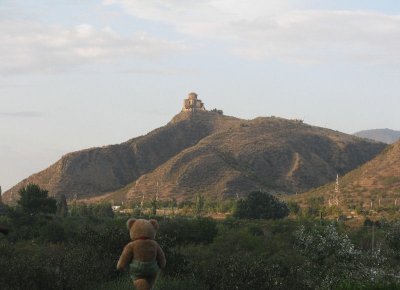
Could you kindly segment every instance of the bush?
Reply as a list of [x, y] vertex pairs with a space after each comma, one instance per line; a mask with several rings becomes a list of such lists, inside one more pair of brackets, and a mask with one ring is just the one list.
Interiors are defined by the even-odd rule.
[[184, 218], [175, 218], [175, 219], [163, 221], [160, 222], [160, 229], [158, 235], [159, 237], [168, 236], [175, 240], [176, 245], [182, 245], [191, 243], [198, 244], [206, 244], [212, 242], [216, 236], [218, 232], [217, 228], [217, 224], [215, 220], [208, 218], [196, 218], [192, 219]]
[[28, 184], [27, 186], [22, 188], [19, 190], [20, 198], [18, 204], [24, 212], [30, 214], [49, 213], [53, 214], [56, 213], [57, 208], [56, 204], [56, 200], [48, 197], [48, 191], [41, 189], [38, 185], [32, 184]]
[[309, 287], [315, 289], [335, 289], [344, 281], [350, 281], [353, 283], [360, 283], [364, 281], [377, 281], [383, 278], [385, 274], [382, 265], [384, 259], [378, 249], [373, 253], [366, 253], [356, 249], [353, 243], [345, 233], [339, 233], [333, 224], [325, 226], [313, 226], [307, 230], [303, 225], [295, 232], [296, 240], [296, 248], [305, 258], [303, 270], [306, 274], [304, 280]]
[[280, 201], [274, 196], [270, 194], [258, 191], [249, 194], [246, 199], [242, 199], [238, 201], [233, 216], [237, 218], [248, 219], [278, 219], [286, 217], [289, 213], [289, 209], [285, 202]]

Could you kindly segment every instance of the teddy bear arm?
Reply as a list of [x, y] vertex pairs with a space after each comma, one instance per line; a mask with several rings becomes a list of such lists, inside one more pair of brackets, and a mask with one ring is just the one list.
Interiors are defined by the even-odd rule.
[[166, 260], [165, 255], [163, 251], [159, 245], [157, 245], [157, 262], [160, 268], [165, 268], [166, 264]]
[[117, 269], [119, 270], [123, 269], [131, 262], [133, 255], [133, 247], [129, 244], [125, 246], [117, 264]]

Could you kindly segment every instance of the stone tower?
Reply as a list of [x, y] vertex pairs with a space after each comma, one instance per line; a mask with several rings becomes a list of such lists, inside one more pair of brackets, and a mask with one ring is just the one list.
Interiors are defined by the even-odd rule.
[[193, 92], [192, 92], [188, 94], [188, 98], [184, 100], [183, 107], [182, 111], [185, 112], [205, 111], [206, 111], [204, 104], [201, 100], [197, 99], [197, 94]]

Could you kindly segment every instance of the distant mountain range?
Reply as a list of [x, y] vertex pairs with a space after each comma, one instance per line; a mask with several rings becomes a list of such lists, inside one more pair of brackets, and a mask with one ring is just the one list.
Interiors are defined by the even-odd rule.
[[368, 130], [360, 131], [353, 134], [359, 137], [366, 138], [377, 141], [382, 142], [389, 144], [391, 144], [395, 142], [400, 139], [400, 131], [397, 131], [389, 129], [370, 129], [372, 130]]
[[[349, 209], [356, 208], [361, 206], [365, 209], [370, 209], [372, 204], [372, 208], [376, 209], [379, 205], [389, 207], [396, 205], [400, 206], [400, 140], [395, 143], [390, 145], [378, 155], [370, 161], [358, 168], [339, 178], [340, 191], [339, 198], [339, 203], [340, 207]], [[334, 192], [335, 184], [330, 183], [304, 194], [298, 196], [297, 198], [300, 203], [306, 203], [307, 198], [319, 196], [324, 197], [326, 206], [328, 204], [327, 200], [332, 192]]]
[[322, 128], [311, 126], [298, 120], [290, 120], [273, 117], [262, 117], [251, 120], [245, 120], [223, 115], [217, 112], [183, 112], [174, 117], [168, 124], [145, 135], [120, 144], [84, 150], [67, 154], [48, 168], [25, 179], [3, 194], [3, 201], [13, 204], [18, 198], [18, 190], [29, 183], [35, 183], [48, 190], [51, 196], [66, 195], [68, 199], [82, 199], [96, 201], [100, 199], [129, 200], [139, 199], [144, 195], [146, 199], [151, 199], [158, 190], [161, 199], [174, 198], [180, 200], [192, 198], [195, 194], [200, 193], [218, 198], [233, 196], [243, 196], [251, 191], [260, 189], [275, 193], [292, 193], [304, 191], [320, 186], [335, 179], [337, 173], [343, 175], [373, 158], [385, 148], [385, 144]]

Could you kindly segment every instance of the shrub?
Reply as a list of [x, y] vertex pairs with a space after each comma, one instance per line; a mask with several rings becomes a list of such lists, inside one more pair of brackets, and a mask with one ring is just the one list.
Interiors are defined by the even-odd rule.
[[237, 203], [233, 216], [237, 218], [248, 219], [278, 219], [286, 217], [289, 213], [289, 209], [286, 203], [280, 201], [274, 196], [270, 194], [263, 192], [257, 191], [249, 194], [246, 199], [240, 199]]
[[385, 275], [382, 267], [382, 263], [384, 259], [381, 255], [379, 248], [373, 253], [364, 253], [357, 249], [345, 233], [341, 234], [337, 231], [334, 225], [326, 226], [313, 226], [307, 230], [303, 225], [295, 232], [296, 240], [296, 247], [305, 258], [303, 270], [307, 275], [304, 280], [309, 287], [315, 289], [335, 289], [343, 281], [351, 281], [355, 283], [368, 280], [371, 281], [376, 281], [380, 279]]
[[28, 184], [27, 186], [22, 188], [19, 190], [20, 198], [18, 204], [24, 212], [29, 214], [50, 213], [55, 213], [57, 209], [56, 204], [56, 200], [52, 198], [48, 197], [48, 191], [41, 189], [38, 185], [32, 184]]

